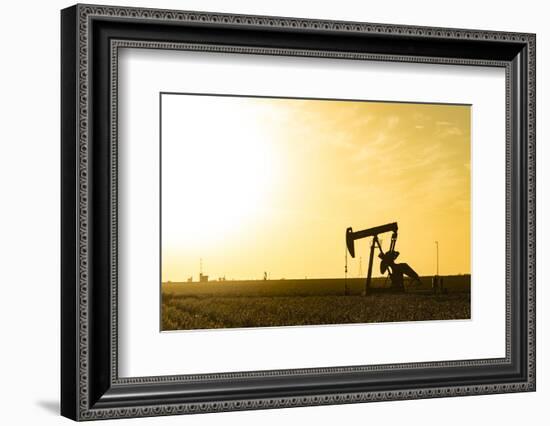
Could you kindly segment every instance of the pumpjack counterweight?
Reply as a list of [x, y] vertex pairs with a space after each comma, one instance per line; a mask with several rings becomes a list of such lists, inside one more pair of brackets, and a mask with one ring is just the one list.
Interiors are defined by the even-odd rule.
[[[384, 274], [388, 272], [391, 282], [392, 289], [399, 291], [404, 291], [404, 275], [409, 276], [415, 283], [420, 283], [420, 278], [413, 268], [406, 263], [396, 263], [395, 261], [400, 254], [395, 249], [398, 233], [398, 226], [396, 222], [392, 222], [387, 224], [359, 231], [354, 232], [351, 227], [347, 228], [346, 233], [346, 245], [351, 257], [355, 257], [355, 240], [372, 237], [370, 248], [368, 269], [365, 293], [368, 293], [371, 286], [373, 261], [375, 249], [378, 248], [379, 252], [378, 256], [381, 260], [380, 267], [380, 272]], [[390, 246], [388, 250], [384, 252], [377, 235], [391, 231], [392, 234]]]

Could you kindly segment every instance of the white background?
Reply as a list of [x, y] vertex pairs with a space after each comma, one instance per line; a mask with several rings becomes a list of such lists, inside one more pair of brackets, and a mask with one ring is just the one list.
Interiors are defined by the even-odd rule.
[[[119, 54], [119, 182], [120, 188], [119, 229], [119, 374], [123, 377], [320, 367], [332, 366], [505, 357], [505, 341], [505, 183], [505, 84], [504, 69], [418, 64], [356, 62], [309, 58], [274, 58], [263, 56], [240, 56], [199, 52], [158, 51], [126, 49]], [[377, 99], [472, 104], [472, 320], [303, 327], [286, 327], [159, 333], [158, 315], [159, 235], [159, 146], [158, 95], [160, 91], [323, 97], [347, 99]], [[163, 95], [163, 195], [175, 197], [181, 185], [194, 184], [180, 181], [170, 193], [170, 183], [177, 182], [182, 157], [176, 148], [183, 138], [191, 143], [196, 137], [184, 119], [183, 96]], [[488, 257], [486, 253], [488, 241], [494, 245]]]
[[[0, 356], [2, 424], [68, 424], [68, 420], [58, 417], [59, 367], [59, 9], [71, 4], [63, 1], [27, 2], [3, 4], [3, 23], [0, 28], [3, 51], [0, 84], [0, 104], [2, 108], [0, 179], [2, 207], [0, 225], [0, 281], [3, 291], [0, 303], [0, 322], [2, 329], [2, 349]], [[544, 78], [550, 74], [550, 36], [543, 1], [466, 1], [446, 4], [436, 1], [357, 2], [352, 1], [324, 2], [285, 0], [257, 2], [241, 0], [141, 1], [123, 2], [119, 3], [143, 6], [365, 21], [533, 32], [538, 34], [537, 83], [538, 125], [537, 226], [538, 294], [538, 389], [536, 393], [306, 408], [148, 419], [119, 420], [120, 424], [171, 424], [212, 425], [298, 424], [373, 423], [421, 425], [461, 425], [487, 421], [500, 425], [533, 424], [546, 424], [550, 394], [550, 372], [548, 350], [550, 320], [547, 284], [550, 272], [544, 267], [550, 254], [550, 231], [543, 218], [548, 217], [550, 208], [548, 192], [550, 173], [544, 166], [550, 159], [550, 151], [545, 143], [549, 128], [543, 119], [550, 114], [548, 85]]]

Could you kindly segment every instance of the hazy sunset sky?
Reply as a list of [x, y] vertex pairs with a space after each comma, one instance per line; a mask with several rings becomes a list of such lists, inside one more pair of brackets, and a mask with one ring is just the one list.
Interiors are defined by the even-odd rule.
[[[162, 94], [162, 244], [162, 280], [169, 281], [198, 280], [200, 258], [205, 272], [212, 279], [262, 279], [265, 270], [272, 279], [344, 277], [345, 231], [350, 226], [358, 230], [396, 221], [400, 227], [396, 248], [401, 254], [397, 261], [409, 263], [420, 275], [433, 275], [435, 271], [435, 239], [440, 243], [440, 274], [470, 273], [470, 106], [344, 101], [279, 99]], [[367, 270], [369, 238], [356, 242], [356, 259], [348, 257], [349, 277], [357, 276], [361, 256], [363, 277]], [[384, 248], [389, 244], [391, 234], [381, 234]], [[378, 275], [377, 261], [373, 272]]]

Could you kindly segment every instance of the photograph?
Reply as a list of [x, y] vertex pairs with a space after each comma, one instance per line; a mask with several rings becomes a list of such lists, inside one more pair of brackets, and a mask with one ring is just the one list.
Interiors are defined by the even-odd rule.
[[159, 96], [160, 180], [160, 307], [161, 331], [428, 321], [469, 320], [471, 315], [471, 105], [354, 99], [329, 99], [221, 94], [161, 92]]

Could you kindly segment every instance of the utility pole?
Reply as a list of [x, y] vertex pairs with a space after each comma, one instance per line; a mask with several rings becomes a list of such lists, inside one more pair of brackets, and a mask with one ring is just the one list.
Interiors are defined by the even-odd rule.
[[436, 276], [439, 276], [439, 245], [438, 241], [435, 241], [436, 249]]

